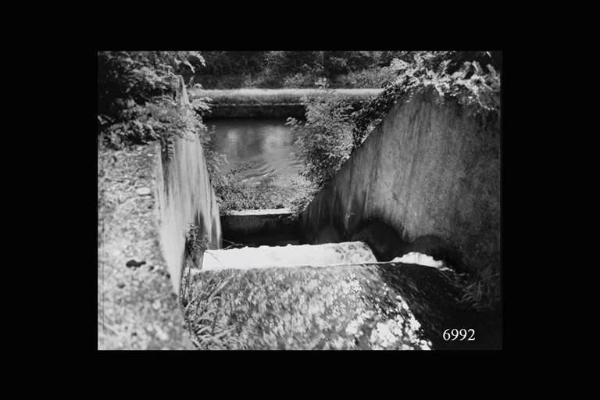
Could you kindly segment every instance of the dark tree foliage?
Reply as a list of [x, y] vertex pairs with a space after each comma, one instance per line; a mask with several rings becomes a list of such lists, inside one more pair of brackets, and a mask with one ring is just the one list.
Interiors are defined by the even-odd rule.
[[[325, 77], [339, 87], [351, 87], [357, 83], [366, 87], [378, 87], [380, 79], [377, 73], [379, 69], [388, 65], [392, 59], [388, 57], [387, 64], [382, 62], [383, 51], [257, 51], [253, 52], [233, 51], [212, 51], [203, 53], [207, 62], [207, 68], [198, 71], [194, 77], [194, 82], [199, 82], [206, 86], [218, 88], [253, 87], [314, 87], [317, 81]], [[371, 70], [375, 79], [370, 79], [370, 75], [365, 73], [357, 79], [339, 79], [347, 75]]]
[[266, 61], [266, 67], [278, 74], [294, 73], [310, 71], [319, 71], [323, 68], [322, 61], [322, 56], [321, 52], [315, 51], [272, 51], [267, 54]]
[[324, 54], [325, 72], [329, 79], [339, 75], [362, 70], [378, 65], [379, 55], [380, 52], [370, 51], [325, 51]]
[[206, 67], [197, 74], [216, 75], [224, 75], [245, 72], [258, 72], [264, 65], [267, 52], [263, 51], [208, 51], [202, 53], [206, 61]]
[[436, 69], [443, 62], [449, 60], [448, 72], [452, 73], [459, 69], [465, 61], [476, 61], [483, 66], [491, 64], [497, 71], [501, 71], [501, 52], [473, 51], [345, 51], [341, 50], [331, 51], [216, 51], [202, 52], [208, 64], [205, 68], [197, 70], [193, 74], [188, 70], [183, 73], [187, 83], [192, 80], [207, 87], [222, 88], [261, 87], [267, 88], [290, 87], [314, 87], [317, 81], [326, 78], [332, 87], [379, 87], [389, 80], [389, 66], [395, 58], [411, 64], [416, 56], [422, 57], [427, 68]]
[[98, 53], [98, 72], [97, 76], [98, 90], [98, 114], [111, 118], [120, 119], [122, 111], [133, 103], [143, 105], [153, 98], [167, 94], [172, 94], [175, 90], [173, 80], [177, 75], [181, 75], [187, 72], [195, 72], [197, 67], [204, 65], [204, 58], [197, 52], [182, 52], [146, 51], [132, 52], [122, 51], [116, 52], [107, 51]]

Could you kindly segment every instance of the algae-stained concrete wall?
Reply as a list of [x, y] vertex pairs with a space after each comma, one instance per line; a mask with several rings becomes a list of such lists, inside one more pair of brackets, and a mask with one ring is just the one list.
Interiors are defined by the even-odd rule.
[[382, 122], [343, 166], [336, 176], [316, 197], [303, 213], [302, 223], [309, 238], [316, 241], [323, 231], [328, 230], [348, 240], [366, 220], [377, 219], [393, 227], [408, 242], [425, 235], [436, 235], [457, 249], [462, 258], [461, 267], [472, 270], [499, 266], [500, 204], [500, 127], [498, 119], [484, 121], [469, 114], [459, 105], [451, 101], [439, 102], [433, 92], [418, 94], [407, 103], [395, 105]]
[[[221, 247], [221, 227], [218, 208], [214, 191], [210, 181], [203, 150], [199, 136], [195, 135], [188, 137], [173, 137], [172, 144], [172, 150], [167, 157], [165, 148], [157, 149], [158, 158], [156, 175], [157, 179], [157, 206], [161, 247], [165, 260], [167, 264], [175, 292], [179, 294], [179, 287], [184, 260], [184, 255], [186, 236], [192, 224], [200, 225], [200, 234], [206, 238], [208, 248], [216, 249]], [[182, 106], [189, 106], [185, 89], [180, 86]]]

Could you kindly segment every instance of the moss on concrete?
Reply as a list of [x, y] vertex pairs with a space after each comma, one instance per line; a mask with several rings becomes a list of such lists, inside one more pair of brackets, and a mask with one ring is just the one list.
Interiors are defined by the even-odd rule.
[[478, 343], [445, 342], [442, 338], [443, 329], [461, 328], [472, 322], [472, 315], [456, 301], [459, 293], [438, 270], [428, 267], [395, 263], [323, 267], [319, 268], [310, 267], [207, 271], [196, 274], [189, 283], [190, 292], [186, 315], [196, 346], [202, 349], [415, 349], [476, 348]]

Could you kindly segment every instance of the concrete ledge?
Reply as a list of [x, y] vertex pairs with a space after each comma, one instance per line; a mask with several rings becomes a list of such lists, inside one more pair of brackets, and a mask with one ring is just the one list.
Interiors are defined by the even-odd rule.
[[214, 102], [223, 103], [238, 103], [270, 104], [281, 103], [288, 104], [301, 103], [303, 97], [328, 93], [334, 96], [350, 98], [363, 99], [373, 98], [384, 90], [380, 88], [344, 89], [331, 89], [327, 90], [319, 89], [296, 89], [292, 88], [272, 89], [256, 89], [248, 88], [246, 89], [215, 90], [193, 89], [189, 89], [190, 98], [210, 97]]
[[231, 210], [224, 213], [224, 216], [253, 216], [276, 215], [291, 215], [292, 211], [288, 208], [280, 208], [278, 209], [270, 209], [248, 210]]
[[202, 271], [229, 269], [243, 269], [281, 267], [286, 268], [308, 265], [318, 267], [376, 262], [375, 257], [368, 246], [361, 242], [343, 242], [318, 245], [297, 245], [275, 246], [246, 247], [237, 249], [221, 250], [208, 250], [204, 252]]
[[282, 118], [291, 117], [302, 118], [305, 112], [303, 103], [304, 97], [325, 94], [333, 97], [342, 98], [357, 103], [365, 102], [377, 96], [383, 89], [376, 88], [356, 89], [332, 89], [328, 90], [316, 89], [246, 89], [214, 90], [190, 89], [190, 98], [210, 98], [211, 110], [203, 116], [208, 119], [213, 118], [245, 118], [249, 117], [264, 118]]

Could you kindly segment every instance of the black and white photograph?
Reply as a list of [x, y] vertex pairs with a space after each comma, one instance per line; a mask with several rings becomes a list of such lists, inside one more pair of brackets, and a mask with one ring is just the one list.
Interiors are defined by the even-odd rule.
[[98, 350], [434, 350], [503, 350], [503, 270], [501, 259], [502, 50], [189, 50], [107, 50], [97, 50], [98, 336]]

